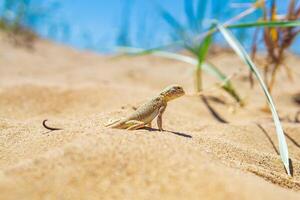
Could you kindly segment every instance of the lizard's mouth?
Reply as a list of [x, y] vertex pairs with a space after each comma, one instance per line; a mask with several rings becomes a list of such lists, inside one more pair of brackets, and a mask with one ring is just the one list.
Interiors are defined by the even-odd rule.
[[183, 90], [181, 91], [176, 94], [176, 98], [178, 98], [185, 95], [185, 92]]
[[183, 96], [185, 95], [185, 91], [182, 89], [178, 94], [179, 98], [181, 96]]

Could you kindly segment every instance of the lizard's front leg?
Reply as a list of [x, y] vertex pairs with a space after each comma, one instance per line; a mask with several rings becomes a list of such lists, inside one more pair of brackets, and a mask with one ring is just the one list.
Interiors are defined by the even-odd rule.
[[166, 108], [166, 106], [161, 106], [163, 107], [160, 107], [157, 119], [157, 123], [159, 131], [163, 131], [162, 124], [162, 116]]

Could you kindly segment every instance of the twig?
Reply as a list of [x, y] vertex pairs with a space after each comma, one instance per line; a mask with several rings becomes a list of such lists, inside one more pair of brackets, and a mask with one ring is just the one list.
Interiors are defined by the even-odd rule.
[[61, 128], [57, 128], [49, 127], [50, 126], [46, 125], [46, 122], [49, 121], [47, 119], [42, 122], [43, 127], [51, 131], [55, 131], [62, 130]]

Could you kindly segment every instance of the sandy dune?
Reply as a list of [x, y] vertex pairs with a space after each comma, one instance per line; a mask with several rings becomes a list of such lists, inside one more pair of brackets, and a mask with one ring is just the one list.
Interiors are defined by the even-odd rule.
[[[208, 94], [224, 99], [226, 105], [210, 101], [212, 106], [230, 123], [221, 124], [213, 118], [199, 97], [185, 96], [169, 104], [164, 119], [165, 132], [142, 130], [135, 131], [113, 130], [103, 127], [107, 121], [123, 116], [132, 111], [132, 106], [136, 106], [156, 94], [167, 85], [175, 83], [183, 85], [188, 94], [193, 92], [192, 68], [188, 65], [154, 57], [112, 59], [87, 52], [77, 52], [71, 49], [44, 41], [39, 41], [34, 51], [13, 47], [2, 39], [0, 48], [0, 199], [300, 199], [300, 124], [285, 122], [284, 126], [293, 166], [293, 177], [289, 178], [286, 174], [277, 152], [278, 150], [277, 140], [270, 114], [260, 111], [265, 104], [262, 93], [258, 85], [252, 90], [244, 79], [248, 72], [238, 58], [227, 52], [220, 52], [212, 56], [212, 61], [228, 71], [228, 75], [243, 70], [233, 80], [246, 104], [245, 108], [234, 107], [234, 100], [221, 90], [208, 90]], [[289, 55], [286, 60], [288, 65], [295, 70], [295, 82], [289, 82], [283, 71], [274, 93], [275, 100], [281, 116], [294, 115], [300, 107], [292, 102], [291, 96], [299, 91], [300, 77], [299, 58]], [[48, 132], [41, 125], [42, 119], [49, 119], [49, 125], [64, 128], [62, 131]], [[213, 78], [205, 76], [205, 88], [212, 88], [215, 82]]]

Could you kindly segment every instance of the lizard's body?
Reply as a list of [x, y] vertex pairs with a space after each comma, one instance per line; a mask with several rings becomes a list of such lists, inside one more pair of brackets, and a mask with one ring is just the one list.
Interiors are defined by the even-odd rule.
[[147, 126], [151, 127], [151, 123], [157, 116], [157, 124], [160, 131], [162, 131], [162, 116], [167, 106], [168, 101], [170, 101], [183, 95], [184, 95], [184, 91], [181, 87], [176, 85], [172, 85], [163, 90], [160, 94], [141, 106], [130, 115], [124, 119], [118, 120], [110, 124], [106, 125], [107, 126], [111, 128], [115, 128], [131, 130], [135, 130]]

